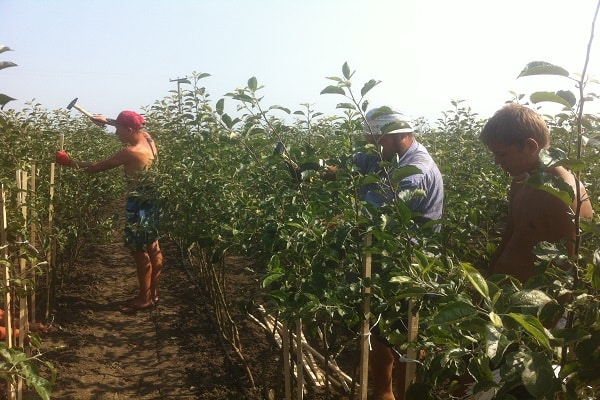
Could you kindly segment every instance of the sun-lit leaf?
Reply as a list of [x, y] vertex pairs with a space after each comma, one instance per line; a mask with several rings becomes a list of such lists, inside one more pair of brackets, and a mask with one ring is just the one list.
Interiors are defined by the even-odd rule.
[[18, 65], [14, 63], [9, 61], [0, 61], [0, 70], [3, 69], [11, 67], [14, 67]]
[[478, 270], [468, 263], [460, 263], [461, 266], [467, 278], [473, 286], [484, 298], [489, 300], [489, 291], [487, 283], [485, 279]]
[[512, 306], [517, 307], [537, 307], [539, 308], [552, 301], [554, 301], [547, 294], [539, 290], [523, 290], [515, 293], [511, 295], [510, 300]]
[[4, 45], [0, 45], [0, 53], [3, 53], [7, 51], [12, 51], [12, 49], [8, 48], [10, 47]]
[[255, 77], [250, 77], [247, 83], [248, 87], [251, 91], [256, 91], [258, 87], [257, 78]]
[[535, 104], [543, 102], [550, 102], [560, 104], [568, 108], [571, 108], [575, 105], [576, 101], [574, 97], [566, 96], [566, 93], [573, 93], [569, 92], [561, 92], [561, 94], [554, 92], [543, 91], [541, 92], [535, 92], [530, 95], [530, 100]]
[[518, 323], [540, 344], [548, 349], [551, 349], [549, 338], [550, 340], [551, 335], [543, 326], [539, 319], [533, 316], [524, 314], [510, 313], [509, 316]]
[[289, 109], [282, 106], [276, 105], [274, 105], [269, 107], [270, 110], [274, 110], [272, 109], [283, 111], [288, 114], [292, 113], [291, 112]]
[[363, 97], [374, 87], [380, 83], [382, 82], [380, 81], [372, 79], [365, 83], [365, 84], [361, 90], [361, 97]]
[[347, 62], [346, 61], [343, 65], [342, 70], [343, 75], [346, 80], [350, 79], [351, 77], [351, 73], [350, 68]]
[[541, 61], [535, 61], [528, 63], [518, 76], [519, 77], [529, 76], [536, 75], [555, 75], [567, 77], [569, 76], [569, 72], [563, 68], [559, 66], [547, 62]]
[[345, 95], [345, 93], [344, 89], [338, 86], [335, 86], [332, 85], [328, 86], [321, 91], [320, 94], [334, 94]]

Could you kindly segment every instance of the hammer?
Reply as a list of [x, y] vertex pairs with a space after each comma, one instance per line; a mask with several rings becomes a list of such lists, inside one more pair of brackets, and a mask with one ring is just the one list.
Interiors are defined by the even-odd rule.
[[74, 108], [89, 118], [93, 117], [92, 116], [92, 114], [78, 105], [76, 103], [78, 99], [79, 98], [76, 98], [72, 100], [67, 107], [67, 110], [72, 110], [70, 109]]

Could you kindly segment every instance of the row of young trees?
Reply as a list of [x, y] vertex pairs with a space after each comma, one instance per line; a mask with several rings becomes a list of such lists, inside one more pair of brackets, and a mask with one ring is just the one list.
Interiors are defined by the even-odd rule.
[[[514, 280], [501, 285], [499, 279], [486, 280], [481, 273], [493, 251], [505, 219], [507, 178], [494, 165], [477, 137], [482, 121], [458, 100], [438, 121], [434, 129], [421, 124], [420, 140], [426, 144], [444, 174], [447, 197], [443, 231], [436, 235], [414, 230], [411, 215], [402, 198], [389, 209], [365, 211], [356, 194], [359, 186], [378, 177], [347, 174], [332, 182], [319, 179], [320, 172], [311, 168], [322, 163], [344, 168], [352, 154], [366, 145], [360, 136], [368, 91], [378, 83], [369, 80], [356, 95], [351, 83], [352, 72], [345, 63], [341, 74], [322, 93], [342, 95], [350, 102], [340, 103], [343, 117], [321, 117], [308, 106], [291, 114], [299, 116], [295, 124], [285, 124], [278, 114], [290, 112], [283, 107], [261, 105], [260, 85], [251, 77], [246, 87], [227, 94], [227, 101], [234, 101], [240, 116], [233, 118], [224, 112], [224, 99], [217, 101], [214, 110], [201, 82], [206, 74], [193, 74], [189, 89], [183, 92], [184, 113], [177, 113], [177, 98], [166, 99], [147, 109], [147, 115], [169, 158], [155, 178], [164, 199], [165, 229], [185, 246], [198, 243], [218, 259], [228, 252], [242, 253], [263, 261], [267, 268], [256, 270], [272, 300], [270, 306], [283, 319], [309, 321], [309, 330], [327, 332], [332, 355], [347, 344], [347, 330], [355, 332], [363, 316], [361, 287], [371, 288], [373, 316], [384, 315], [377, 323], [392, 344], [424, 350], [421, 379], [411, 387], [410, 398], [430, 398], [448, 386], [455, 376], [469, 373], [477, 380], [476, 392], [498, 387], [498, 398], [509, 398], [512, 388], [524, 385], [533, 398], [554, 398], [561, 392], [568, 398], [583, 396], [588, 388], [597, 386], [598, 375], [591, 372], [598, 359], [589, 349], [598, 347], [598, 270], [596, 265], [597, 233], [596, 222], [581, 226], [584, 232], [576, 260], [577, 270], [566, 272], [555, 266], [566, 255], [562, 247], [546, 243], [538, 247], [539, 277], [525, 286]], [[597, 174], [589, 167], [596, 164], [598, 150], [571, 144], [585, 134], [592, 137], [598, 128], [596, 116], [579, 114], [570, 91], [554, 93], [539, 92], [530, 97], [533, 103], [552, 101], [565, 106], [564, 112], [548, 117], [556, 146], [574, 150], [569, 154], [551, 150], [543, 162], [559, 162], [576, 171], [595, 200]], [[408, 297], [416, 302], [422, 326], [418, 340], [409, 344], [405, 335], [390, 328], [403, 314], [398, 304]], [[363, 259], [368, 252], [387, 268], [367, 280], [360, 279]], [[531, 63], [520, 75], [551, 74], [569, 76], [562, 68], [545, 63]], [[548, 330], [543, 326], [557, 314], [569, 311], [574, 317], [568, 329]], [[364, 234], [376, 237], [376, 245], [364, 247]], [[556, 299], [568, 292], [574, 301], [560, 305]], [[306, 170], [290, 176], [290, 164]], [[543, 190], [551, 190], [551, 183], [537, 182]], [[569, 348], [571, 353], [557, 354], [558, 347]], [[491, 370], [499, 370], [500, 382], [495, 380]], [[562, 365], [561, 375], [555, 374], [554, 365]], [[192, 215], [192, 221], [184, 225], [178, 223]]]

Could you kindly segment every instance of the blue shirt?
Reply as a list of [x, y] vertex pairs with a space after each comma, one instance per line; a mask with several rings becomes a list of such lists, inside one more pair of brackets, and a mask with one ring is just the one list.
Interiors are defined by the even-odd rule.
[[[412, 212], [417, 213], [427, 220], [438, 220], [442, 218], [444, 193], [442, 176], [436, 164], [425, 147], [415, 140], [405, 154], [393, 161], [397, 165], [392, 165], [389, 169], [389, 175], [393, 175], [394, 169], [402, 166], [413, 165], [422, 172], [404, 178], [399, 183], [396, 191], [421, 189], [425, 192], [426, 196], [415, 196], [406, 203]], [[378, 207], [393, 201], [394, 193], [387, 184], [371, 183], [360, 188], [359, 193], [362, 199]], [[369, 155], [359, 152], [354, 155], [353, 165], [358, 167], [361, 174], [378, 173], [383, 170], [380, 166], [380, 158], [376, 155]]]

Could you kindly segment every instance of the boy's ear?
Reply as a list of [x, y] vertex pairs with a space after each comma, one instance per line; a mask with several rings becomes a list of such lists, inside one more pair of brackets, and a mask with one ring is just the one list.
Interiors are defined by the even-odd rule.
[[541, 149], [539, 145], [536, 140], [532, 138], [528, 138], [525, 142], [525, 149], [532, 154], [538, 154]]

